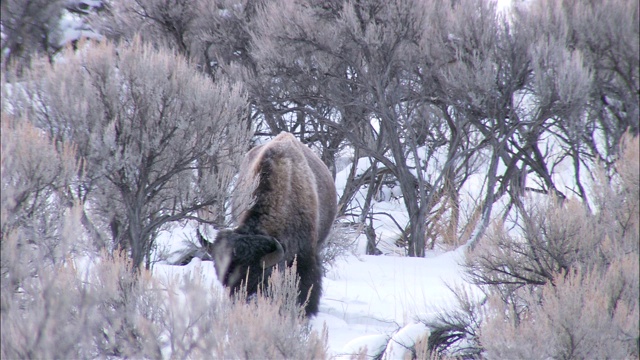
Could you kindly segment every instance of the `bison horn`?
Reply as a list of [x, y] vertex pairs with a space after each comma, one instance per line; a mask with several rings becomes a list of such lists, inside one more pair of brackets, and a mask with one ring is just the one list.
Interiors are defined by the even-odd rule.
[[276, 250], [270, 253], [265, 254], [261, 259], [261, 263], [263, 264], [263, 268], [269, 268], [277, 264], [281, 260], [283, 259], [284, 255], [284, 250], [282, 246], [279, 241], [278, 242], [274, 237], [273, 241], [275, 246], [276, 246]]

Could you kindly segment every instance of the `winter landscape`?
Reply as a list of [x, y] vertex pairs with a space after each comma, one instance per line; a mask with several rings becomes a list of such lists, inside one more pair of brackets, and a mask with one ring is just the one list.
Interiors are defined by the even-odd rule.
[[[637, 1], [514, 0], [510, 1], [347, 0], [6, 0], [0, 6], [2, 71], [0, 259], [0, 358], [5, 359], [565, 359], [638, 359], [640, 352], [640, 6]], [[242, 161], [246, 153], [287, 131], [304, 156], [311, 151], [337, 192], [336, 218], [323, 246], [309, 245], [322, 267], [320, 304], [309, 312], [315, 281], [305, 303], [296, 266], [274, 271], [298, 245], [270, 235], [262, 222], [250, 229], [231, 203], [238, 199], [253, 207], [252, 221], [273, 215], [261, 212], [256, 194], [286, 193], [264, 183], [277, 169]], [[313, 189], [313, 197], [283, 198], [293, 225], [317, 210], [300, 198], [333, 205], [326, 186], [308, 187], [299, 184], [320, 184], [319, 176], [307, 168], [294, 190]], [[223, 286], [239, 279], [248, 266], [265, 272], [254, 291]], [[236, 263], [258, 253], [258, 239], [269, 238], [275, 248], [244, 267]], [[227, 247], [220, 239], [233, 236], [249, 242], [249, 255]], [[316, 238], [303, 225], [295, 239]], [[261, 181], [242, 180], [249, 167]], [[266, 197], [268, 207], [283, 199]]]
[[[466, 284], [463, 278], [464, 246], [452, 251], [431, 250], [422, 258], [408, 258], [391, 253], [379, 256], [365, 255], [366, 240], [359, 238], [352, 245], [351, 252], [344, 253], [330, 267], [323, 281], [323, 294], [319, 314], [311, 320], [311, 328], [321, 333], [325, 325], [328, 332], [328, 356], [337, 359], [349, 359], [359, 354], [366, 346], [368, 357], [374, 358], [385, 352], [385, 359], [404, 359], [408, 349], [415, 347], [415, 342], [429, 331], [421, 321], [433, 320], [438, 312], [454, 308], [457, 302], [451, 288], [456, 285]], [[196, 258], [185, 267], [157, 264], [154, 268], [154, 275], [165, 279], [171, 276], [198, 273], [194, 268], [200, 267], [206, 280], [222, 292], [222, 287], [216, 277], [212, 263]], [[180, 254], [184, 247], [184, 239], [193, 238], [193, 229], [179, 227], [162, 235], [159, 241], [168, 253]], [[397, 218], [402, 218], [403, 212], [397, 199], [376, 204], [376, 208], [383, 209]], [[377, 227], [381, 235], [388, 239], [394, 239], [394, 229], [381, 223]], [[337, 183], [340, 192], [344, 184]], [[393, 244], [385, 244], [390, 248], [394, 248]]]

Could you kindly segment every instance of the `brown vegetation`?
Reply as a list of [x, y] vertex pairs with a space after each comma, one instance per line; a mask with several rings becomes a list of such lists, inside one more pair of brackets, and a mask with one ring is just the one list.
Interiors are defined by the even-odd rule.
[[[640, 177], [638, 154], [639, 138], [627, 136], [623, 142], [623, 153], [614, 165], [620, 174], [608, 182], [603, 166], [590, 189], [595, 200], [590, 207], [574, 199], [560, 202], [555, 199], [528, 199], [526, 210], [519, 213], [519, 228], [507, 230], [501, 222], [492, 227], [477, 247], [467, 255], [467, 271], [470, 282], [478, 286], [487, 296], [481, 305], [470, 299], [466, 290], [454, 289], [459, 301], [458, 310], [441, 314], [435, 321], [426, 321], [432, 327], [431, 350], [443, 354], [473, 354], [492, 359], [529, 357], [533, 354], [541, 358], [637, 358], [639, 354], [640, 282], [638, 263], [640, 255], [640, 202], [638, 184]], [[473, 345], [467, 348], [452, 350], [462, 339]]]

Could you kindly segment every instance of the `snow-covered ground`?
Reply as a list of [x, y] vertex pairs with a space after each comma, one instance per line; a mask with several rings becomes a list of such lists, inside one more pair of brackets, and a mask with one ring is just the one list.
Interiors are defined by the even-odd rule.
[[[348, 354], [367, 344], [369, 351], [375, 353], [375, 344], [386, 345], [389, 338], [404, 327], [415, 328], [416, 317], [429, 318], [433, 313], [454, 304], [454, 297], [445, 285], [462, 281], [459, 263], [462, 257], [461, 250], [443, 253], [429, 252], [425, 258], [412, 258], [393, 256], [377, 256], [365, 255], [357, 257], [351, 256], [340, 260], [325, 278], [323, 283], [324, 289], [320, 307], [320, 312], [312, 322], [314, 328], [320, 329], [326, 324], [328, 331], [330, 352], [334, 355]], [[416, 335], [425, 336], [425, 329], [418, 325], [422, 330]]]
[[[323, 294], [318, 315], [311, 320], [312, 327], [320, 333], [325, 325], [328, 331], [328, 343], [331, 356], [337, 359], [349, 357], [343, 356], [356, 353], [365, 346], [371, 355], [379, 352], [381, 348], [386, 346], [390, 338], [410, 346], [417, 337], [424, 336], [427, 330], [422, 324], [416, 323], [417, 316], [423, 319], [456, 303], [446, 284], [462, 283], [460, 263], [462, 256], [462, 250], [447, 252], [430, 251], [425, 258], [412, 258], [389, 255], [374, 256], [368, 255], [349, 255], [338, 260], [325, 277], [323, 281]], [[172, 275], [194, 272], [197, 267], [201, 267], [207, 280], [214, 284], [220, 285], [216, 277], [212, 262], [197, 259], [187, 266], [156, 265], [154, 269], [155, 274], [162, 278]], [[403, 348], [398, 346], [392, 350], [388, 350], [386, 359], [401, 358]], [[167, 233], [163, 241], [170, 241], [172, 233]], [[177, 236], [175, 240], [181, 242], [184, 236]], [[183, 233], [181, 228], [175, 233]]]

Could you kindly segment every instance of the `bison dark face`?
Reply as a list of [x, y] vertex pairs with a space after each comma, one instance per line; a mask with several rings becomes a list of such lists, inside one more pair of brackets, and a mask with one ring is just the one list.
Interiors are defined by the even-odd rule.
[[223, 230], [218, 233], [216, 240], [212, 245], [210, 249], [218, 279], [234, 293], [240, 289], [242, 284], [247, 284], [247, 295], [254, 295], [258, 290], [258, 286], [271, 274], [272, 268], [284, 258], [284, 250], [280, 242], [273, 237], [265, 235], [247, 234], [238, 233], [230, 230]]

